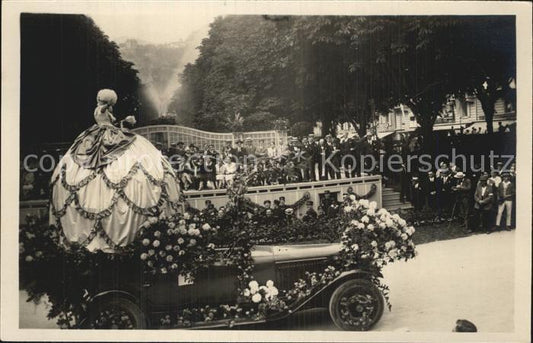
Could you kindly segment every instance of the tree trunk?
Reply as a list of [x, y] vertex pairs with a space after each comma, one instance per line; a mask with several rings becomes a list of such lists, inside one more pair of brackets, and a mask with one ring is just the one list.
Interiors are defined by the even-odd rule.
[[433, 151], [433, 125], [434, 121], [426, 120], [424, 120], [420, 123], [421, 127], [421, 132], [423, 141], [422, 144], [422, 149], [423, 153], [429, 154], [432, 155]]
[[326, 135], [330, 134], [334, 135], [334, 125], [332, 125], [332, 121], [330, 119], [323, 117], [321, 118], [322, 128], [322, 136], [326, 136]]
[[367, 130], [366, 123], [362, 123], [357, 119], [352, 119], [351, 122], [354, 127], [355, 130], [359, 136], [359, 137], [363, 137], [366, 134]]
[[492, 135], [493, 131], [493, 123], [494, 111], [495, 101], [490, 101], [493, 99], [487, 99], [484, 105], [484, 102], [482, 102], [482, 108], [484, 113], [486, 125], [487, 127], [487, 133]]
[[487, 133], [493, 133], [493, 120], [495, 109], [495, 103], [498, 97], [499, 93], [496, 85], [492, 80], [488, 80], [485, 85], [480, 86], [476, 91], [476, 95], [481, 103], [484, 114], [487, 127]]

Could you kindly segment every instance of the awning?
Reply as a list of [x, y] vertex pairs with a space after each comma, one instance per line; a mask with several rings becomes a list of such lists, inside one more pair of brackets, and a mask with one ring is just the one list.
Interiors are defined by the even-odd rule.
[[395, 131], [390, 131], [392, 132], [377, 132], [377, 135], [379, 139], [381, 139], [391, 135], [395, 133]]

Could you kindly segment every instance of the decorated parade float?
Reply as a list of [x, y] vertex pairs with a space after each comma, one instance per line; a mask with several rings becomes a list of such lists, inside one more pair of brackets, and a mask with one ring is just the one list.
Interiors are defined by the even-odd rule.
[[[158, 150], [142, 137], [113, 126], [112, 106], [117, 100], [113, 91], [99, 92], [95, 118], [98, 123], [80, 135], [56, 168], [52, 178], [49, 218], [29, 217], [20, 228], [20, 285], [34, 302], [46, 296], [52, 305], [49, 314], [62, 328], [131, 329], [156, 328], [203, 328], [226, 327], [280, 320], [300, 310], [311, 307], [327, 307], [335, 325], [344, 330], [368, 330], [379, 321], [386, 305], [390, 308], [387, 286], [381, 282], [381, 270], [386, 264], [399, 260], [407, 260], [416, 256], [412, 237], [415, 230], [397, 215], [379, 207], [377, 202], [366, 199], [370, 193], [360, 195], [352, 194], [343, 202], [339, 216], [302, 220], [294, 216], [290, 206], [282, 217], [266, 222], [257, 221], [253, 213], [262, 210], [247, 194], [247, 173], [240, 173], [226, 193], [227, 201], [223, 209], [213, 212], [197, 209], [184, 200], [173, 170]], [[300, 205], [301, 200], [294, 203], [292, 209]]]

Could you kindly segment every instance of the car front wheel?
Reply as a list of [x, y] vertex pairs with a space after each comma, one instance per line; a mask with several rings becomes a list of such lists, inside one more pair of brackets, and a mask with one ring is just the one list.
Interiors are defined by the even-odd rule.
[[118, 297], [112, 297], [114, 298], [101, 299], [94, 303], [90, 306], [88, 315], [80, 327], [87, 329], [146, 329], [147, 323], [144, 313], [139, 307], [139, 306], [129, 299]]
[[330, 315], [335, 325], [340, 329], [354, 331], [364, 331], [368, 330], [380, 320], [384, 310], [384, 300], [380, 291], [371, 281], [363, 279], [348, 280], [335, 289], [330, 299], [329, 308]]

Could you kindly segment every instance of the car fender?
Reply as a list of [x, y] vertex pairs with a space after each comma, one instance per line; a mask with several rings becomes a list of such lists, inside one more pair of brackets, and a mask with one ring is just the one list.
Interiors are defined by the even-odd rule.
[[359, 279], [364, 278], [369, 279], [372, 277], [382, 277], [382, 274], [378, 272], [374, 273], [366, 270], [357, 269], [355, 270], [347, 271], [343, 272], [338, 276], [330, 282], [322, 287], [317, 291], [313, 294], [291, 309], [293, 313], [301, 309], [326, 294], [330, 294], [340, 285], [346, 281], [354, 279]]
[[135, 303], [140, 306], [142, 305], [139, 301], [139, 299], [133, 294], [129, 292], [122, 290], [107, 290], [99, 293], [91, 297], [90, 297], [88, 301], [89, 305], [104, 298], [116, 296], [123, 297], [134, 302]]

